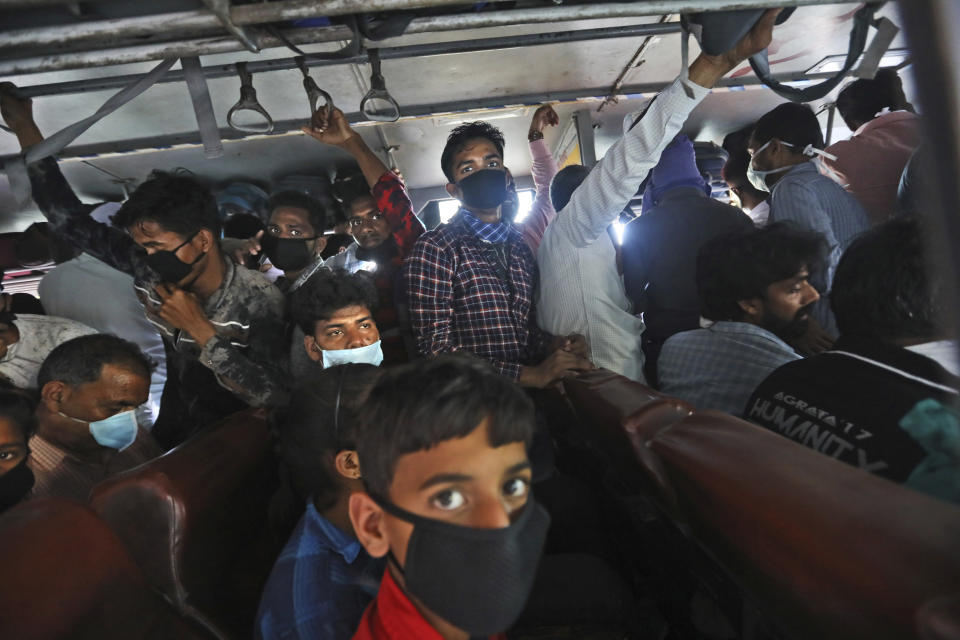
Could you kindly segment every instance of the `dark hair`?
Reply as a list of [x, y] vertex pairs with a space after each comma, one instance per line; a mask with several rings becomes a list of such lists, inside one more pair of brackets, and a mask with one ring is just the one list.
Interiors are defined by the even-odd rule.
[[830, 302], [841, 334], [869, 337], [889, 342], [899, 339], [934, 339], [940, 335], [948, 283], [938, 272], [931, 272], [925, 260], [924, 233], [920, 220], [913, 216], [904, 216], [884, 223], [860, 235], [844, 253], [835, 272], [830, 298]]
[[22, 390], [0, 386], [0, 416], [13, 422], [20, 430], [26, 443], [36, 431], [37, 421], [35, 415], [35, 410], [37, 406], [37, 401], [30, 393]]
[[307, 212], [308, 219], [316, 234], [321, 236], [326, 228], [326, 213], [322, 204], [316, 199], [302, 192], [293, 190], [287, 190], [275, 193], [271, 195], [267, 206], [268, 216], [272, 216], [273, 212], [278, 208], [285, 207], [302, 209]]
[[574, 164], [563, 168], [555, 175], [550, 185], [550, 194], [551, 204], [557, 213], [567, 206], [574, 192], [586, 178], [590, 174], [590, 169], [582, 165]]
[[756, 124], [751, 135], [752, 139], [756, 144], [761, 145], [774, 138], [793, 145], [793, 151], [799, 153], [809, 144], [821, 150], [824, 146], [824, 139], [820, 125], [812, 109], [808, 105], [789, 102], [778, 106], [760, 118]]
[[454, 155], [463, 150], [471, 139], [484, 138], [490, 141], [496, 148], [499, 154], [503, 157], [504, 139], [502, 131], [486, 122], [478, 121], [463, 124], [453, 129], [448, 137], [441, 156], [441, 168], [448, 181], [453, 184], [455, 176], [452, 165]]
[[17, 237], [14, 243], [14, 252], [16, 261], [22, 266], [27, 267], [44, 264], [52, 261], [58, 265], [77, 256], [80, 252], [75, 246], [67, 242], [58, 234], [52, 233], [48, 222], [38, 222], [30, 225]]
[[51, 351], [40, 367], [37, 377], [38, 387], [42, 389], [48, 382], [59, 381], [74, 386], [99, 380], [103, 366], [108, 364], [123, 367], [149, 378], [154, 366], [152, 360], [134, 343], [109, 334], [92, 334], [75, 338], [61, 344]]
[[739, 231], [717, 237], [701, 247], [698, 253], [696, 267], [696, 280], [701, 306], [701, 315], [712, 321], [739, 320], [744, 314], [737, 301], [753, 298], [765, 298], [767, 287], [773, 283], [793, 277], [805, 266], [813, 274], [822, 269], [827, 246], [821, 234], [798, 228], [786, 222], [772, 224], [764, 228]]
[[894, 93], [894, 88], [890, 82], [874, 78], [875, 79], [859, 79], [847, 85], [838, 95], [836, 102], [836, 106], [841, 116], [850, 129], [855, 129], [867, 122], [873, 120], [876, 114], [885, 108], [895, 109], [898, 101]]
[[154, 222], [167, 231], [175, 233], [185, 238], [193, 235], [203, 229], [209, 230], [216, 239], [221, 235], [220, 218], [216, 200], [211, 191], [192, 176], [158, 171], [154, 171], [131, 195], [112, 218], [112, 225], [124, 229], [129, 229], [147, 221]]
[[236, 213], [227, 219], [223, 225], [223, 237], [245, 239], [252, 238], [259, 232], [265, 229], [265, 225], [259, 216], [248, 213]]
[[735, 187], [749, 192], [758, 199], [766, 199], [770, 194], [760, 191], [754, 187], [747, 177], [747, 169], [751, 160], [749, 153], [745, 150], [740, 150], [730, 154], [729, 158], [723, 167], [723, 180]]
[[365, 483], [370, 490], [382, 496], [388, 495], [398, 460], [401, 456], [433, 447], [444, 441], [468, 436], [484, 419], [488, 419], [490, 445], [495, 447], [514, 442], [531, 443], [534, 427], [534, 412], [532, 402], [517, 385], [497, 373], [485, 361], [448, 355], [387, 370], [372, 390], [362, 413], [358, 450]]
[[336, 500], [338, 488], [337, 472], [324, 462], [326, 454], [336, 453], [345, 449], [356, 449], [359, 411], [366, 401], [368, 393], [383, 370], [369, 364], [348, 364], [325, 369], [297, 388], [286, 407], [276, 409], [271, 414], [271, 422], [279, 435], [279, 454], [281, 462], [288, 471], [292, 487], [302, 502], [312, 497], [318, 509], [326, 509]]
[[317, 321], [329, 319], [338, 310], [354, 305], [364, 306], [372, 313], [376, 311], [378, 303], [378, 293], [371, 277], [363, 272], [351, 273], [343, 269], [337, 269], [332, 271], [320, 270], [298, 288], [289, 294], [289, 312], [293, 319], [306, 335], [313, 335]]

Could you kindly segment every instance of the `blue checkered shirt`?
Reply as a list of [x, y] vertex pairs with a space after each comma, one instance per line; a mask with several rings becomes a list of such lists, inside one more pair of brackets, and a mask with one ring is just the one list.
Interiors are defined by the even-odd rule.
[[661, 391], [665, 394], [683, 399], [698, 408], [723, 411], [739, 416], [743, 413], [751, 394], [767, 376], [782, 365], [801, 358], [794, 350], [776, 335], [758, 326], [742, 322], [720, 321], [707, 328], [683, 332], [673, 335], [664, 344], [657, 364]]
[[492, 243], [505, 243], [509, 240], [522, 236], [513, 226], [502, 221], [495, 223], [486, 223], [480, 220], [471, 214], [465, 209], [461, 209], [460, 215], [464, 224], [479, 238], [485, 242]]
[[255, 626], [254, 638], [266, 640], [294, 639], [345, 640], [352, 637], [367, 605], [376, 595], [385, 565], [382, 559], [374, 559], [367, 555], [358, 541], [322, 517], [311, 502], [276, 562], [262, 596]]

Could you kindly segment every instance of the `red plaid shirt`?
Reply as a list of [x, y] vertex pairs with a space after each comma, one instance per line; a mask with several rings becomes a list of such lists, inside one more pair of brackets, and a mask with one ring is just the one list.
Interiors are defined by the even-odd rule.
[[514, 230], [510, 235], [508, 281], [498, 278], [496, 267], [486, 256], [482, 242], [463, 221], [461, 212], [450, 223], [421, 235], [403, 268], [411, 321], [419, 353], [427, 356], [464, 350], [490, 360], [501, 374], [515, 380], [519, 378], [521, 365], [537, 364], [544, 356], [551, 336], [539, 329], [535, 316], [533, 297], [538, 277], [536, 260], [520, 234]]

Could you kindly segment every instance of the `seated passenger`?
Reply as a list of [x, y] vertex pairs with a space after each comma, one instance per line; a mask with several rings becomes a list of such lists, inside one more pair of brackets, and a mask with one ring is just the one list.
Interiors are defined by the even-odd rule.
[[19, 389], [32, 389], [37, 387], [37, 376], [45, 359], [58, 346], [74, 338], [95, 333], [94, 329], [75, 321], [65, 318], [43, 315], [14, 314], [0, 311], [0, 376]]
[[582, 336], [568, 336], [556, 339], [539, 329], [532, 303], [538, 277], [534, 256], [518, 230], [500, 216], [508, 193], [508, 177], [503, 165], [503, 134], [485, 122], [471, 122], [455, 128], [449, 136], [441, 158], [441, 167], [448, 180], [447, 193], [461, 201], [462, 207], [450, 222], [420, 236], [403, 268], [413, 330], [419, 354], [429, 356], [464, 350], [491, 361], [500, 373], [525, 386], [545, 387], [562, 378], [593, 367], [586, 358], [587, 346]]
[[665, 342], [658, 364], [660, 388], [663, 393], [686, 400], [700, 410], [713, 409], [740, 416], [747, 400], [760, 381], [777, 368], [801, 357], [785, 342], [806, 332], [812, 306], [820, 297], [808, 280], [819, 267], [825, 251], [822, 238], [817, 234], [781, 223], [716, 238], [701, 249], [696, 262], [696, 281], [701, 303], [701, 315], [712, 323], [708, 327], [676, 334]]
[[[44, 275], [38, 287], [41, 301], [50, 315], [71, 319], [93, 328], [98, 332], [115, 335], [135, 343], [156, 365], [151, 378], [150, 400], [138, 412], [138, 423], [150, 429], [158, 416], [166, 378], [166, 359], [163, 341], [154, 326], [147, 318], [135, 293], [133, 278], [86, 253], [81, 253], [72, 259], [62, 263]], [[89, 214], [96, 220], [106, 223], [119, 208], [120, 203], [105, 203]]]
[[769, 193], [755, 188], [750, 182], [747, 176], [747, 170], [751, 160], [749, 153], [745, 150], [733, 152], [723, 168], [723, 177], [729, 188], [739, 199], [741, 207], [757, 227], [762, 227], [767, 224], [770, 210], [769, 203]]
[[148, 399], [152, 363], [135, 344], [113, 336], [97, 334], [73, 339], [54, 349], [44, 362], [39, 374], [40, 403], [37, 409], [37, 431], [29, 442], [30, 457], [28, 464], [37, 478], [31, 497], [60, 497], [84, 501], [93, 486], [104, 479], [148, 461], [162, 453], [149, 433], [137, 425], [135, 410]]
[[273, 419], [280, 436], [280, 460], [289, 474], [294, 490], [306, 511], [280, 555], [265, 587], [257, 616], [255, 638], [266, 640], [337, 640], [351, 638], [368, 603], [375, 597], [385, 565], [383, 560], [373, 560], [358, 542], [349, 517], [349, 496], [355, 491], [364, 491], [356, 448], [357, 415], [380, 371], [370, 365], [345, 365], [325, 371], [294, 392], [289, 406], [277, 412]]
[[36, 429], [35, 402], [27, 393], [11, 388], [0, 388], [0, 513], [20, 502], [29, 493], [35, 482], [34, 475], [28, 464], [28, 443]]
[[[424, 231], [423, 226], [414, 213], [411, 201], [401, 178], [387, 167], [350, 126], [342, 112], [337, 108], [328, 114], [325, 108], [316, 113], [310, 127], [303, 127], [304, 131], [321, 142], [333, 145], [350, 153], [359, 165], [369, 190], [352, 198], [348, 204], [350, 211], [348, 220], [350, 231], [356, 241], [345, 250], [327, 259], [325, 265], [330, 268], [343, 268], [350, 272], [364, 270], [372, 272], [379, 299], [376, 321], [383, 336], [384, 350], [392, 362], [404, 362], [407, 358], [407, 347], [397, 308], [397, 303], [403, 302], [397, 294], [400, 285], [400, 268], [416, 241]], [[409, 328], [404, 331], [409, 341]]]
[[[750, 228], [752, 222], [741, 210], [710, 198], [710, 188], [697, 168], [693, 144], [685, 135], [679, 135], [665, 148], [651, 172], [647, 190], [652, 207], [625, 227], [622, 246], [623, 277], [627, 293], [634, 302], [634, 313], [643, 313], [643, 347], [646, 358], [645, 370], [649, 381], [656, 386], [657, 361], [664, 341], [678, 332], [696, 329], [699, 325], [699, 304], [696, 287], [695, 274], [697, 252], [707, 241], [731, 231]], [[678, 128], [682, 123], [680, 116], [667, 110], [663, 117]], [[650, 111], [658, 108], [659, 97], [650, 107]], [[691, 108], [697, 103], [686, 100]]]
[[[298, 350], [323, 368], [352, 363], [380, 365], [384, 358], [380, 342], [380, 335], [374, 317], [378, 300], [371, 278], [365, 273], [352, 273], [339, 269], [332, 272], [319, 273], [290, 295], [290, 313], [303, 335], [302, 341], [291, 345], [292, 350]], [[300, 379], [309, 375], [309, 369], [293, 371], [295, 378]], [[297, 362], [292, 355], [290, 361]]]
[[[764, 115], [757, 123], [748, 142], [748, 149], [752, 156], [749, 172], [751, 182], [758, 189], [771, 192], [769, 223], [788, 221], [824, 236], [828, 246], [828, 267], [822, 274], [816, 274], [812, 282], [823, 298], [814, 311], [814, 318], [819, 327], [832, 336], [836, 336], [836, 329], [828, 301], [833, 275], [840, 256], [856, 235], [870, 227], [865, 211], [856, 198], [831, 179], [821, 174], [812, 159], [822, 154], [823, 138], [818, 120], [809, 106], [786, 102]], [[814, 332], [818, 327], [811, 322]]]
[[[158, 328], [167, 348], [168, 377], [159, 415], [152, 432], [165, 447], [173, 447], [204, 426], [247, 405], [266, 406], [282, 403], [287, 398], [282, 366], [287, 352], [282, 293], [258, 273], [238, 267], [221, 252], [219, 213], [212, 193], [194, 177], [157, 172], [140, 185], [114, 216], [112, 228], [90, 218], [87, 207], [80, 202], [61, 173], [55, 159], [46, 158], [27, 167], [35, 201], [52, 226], [53, 232], [118, 270], [135, 276], [138, 295], [151, 322]], [[0, 91], [0, 105], [11, 129], [16, 133], [23, 149], [44, 139], [32, 117], [30, 102]]]
[[269, 216], [266, 231], [260, 238], [260, 247], [272, 266], [282, 271], [283, 275], [275, 280], [275, 285], [285, 293], [298, 288], [318, 270], [325, 267], [320, 256], [326, 244], [324, 233], [326, 225], [326, 214], [320, 202], [301, 191], [286, 190], [273, 194], [268, 201]]
[[933, 398], [946, 404], [956, 400], [960, 384], [957, 343], [943, 316], [950, 279], [941, 273], [927, 270], [924, 237], [919, 220], [907, 217], [882, 224], [857, 239], [845, 253], [836, 274], [832, 304], [842, 334], [831, 350], [777, 369], [759, 385], [746, 406], [745, 418], [834, 458], [898, 482], [904, 482], [928, 453], [899, 424], [920, 400]]
[[895, 72], [891, 70], [872, 79], [859, 79], [846, 86], [837, 96], [836, 107], [847, 126], [853, 133], [850, 139], [836, 142], [825, 150], [838, 159], [824, 158], [823, 164], [865, 208], [872, 224], [882, 223], [895, 212], [897, 192], [901, 176], [909, 158], [921, 142], [919, 116], [907, 111], [893, 84], [898, 80]]
[[533, 404], [517, 386], [491, 370], [487, 363], [447, 356], [388, 370], [375, 385], [363, 414], [357, 443], [366, 491], [350, 495], [350, 519], [361, 543], [373, 558], [388, 558], [377, 598], [369, 605], [353, 638], [362, 639], [454, 638], [485, 637], [505, 632], [519, 616], [531, 589], [549, 525], [549, 515], [530, 495], [531, 472], [526, 450], [535, 429]]

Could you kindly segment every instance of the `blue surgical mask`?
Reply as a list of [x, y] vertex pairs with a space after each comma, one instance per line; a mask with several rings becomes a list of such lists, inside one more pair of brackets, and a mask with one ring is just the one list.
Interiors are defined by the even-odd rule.
[[63, 413], [57, 412], [62, 416], [74, 421], [88, 424], [90, 432], [98, 444], [121, 451], [128, 447], [135, 441], [138, 431], [138, 426], [135, 410], [128, 410], [98, 421], [88, 422], [74, 418]]
[[370, 364], [378, 367], [383, 362], [383, 356], [380, 339], [372, 344], [362, 347], [350, 349], [332, 350], [322, 350], [322, 360], [324, 368], [328, 368], [340, 365], [353, 363], [358, 364]]

